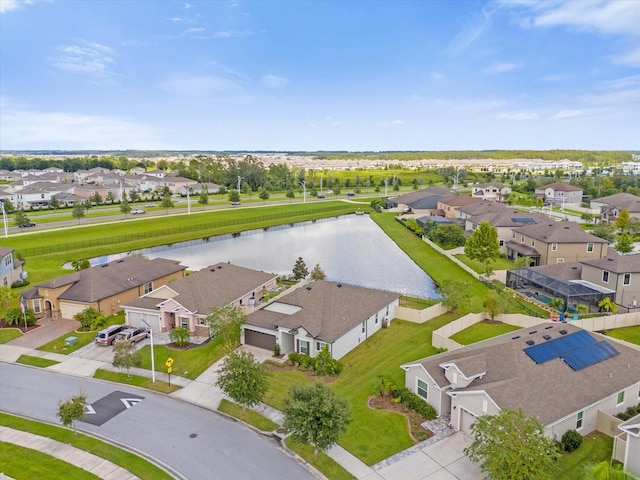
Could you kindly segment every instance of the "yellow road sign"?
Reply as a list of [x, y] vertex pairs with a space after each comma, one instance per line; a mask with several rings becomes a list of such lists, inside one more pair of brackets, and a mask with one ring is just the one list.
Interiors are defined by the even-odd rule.
[[167, 372], [168, 374], [172, 373], [172, 367], [167, 367]]
[[168, 367], [166, 368], [171, 368], [174, 362], [174, 361], [170, 356], [165, 363], [165, 365]]

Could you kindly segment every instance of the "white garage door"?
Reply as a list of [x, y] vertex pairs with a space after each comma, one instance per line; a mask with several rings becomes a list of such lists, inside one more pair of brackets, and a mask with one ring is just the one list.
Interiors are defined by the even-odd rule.
[[79, 304], [66, 303], [60, 302], [61, 317], [65, 319], [73, 319], [74, 315], [83, 311], [88, 307], [88, 306]]
[[139, 327], [146, 327], [146, 325], [141, 321], [144, 320], [150, 325], [153, 332], [158, 334], [160, 331], [160, 319], [159, 315], [148, 314], [136, 312], [128, 312], [128, 318], [130, 326]]
[[476, 421], [476, 417], [465, 409], [461, 409], [461, 425], [460, 429], [465, 433], [470, 436], [472, 436], [472, 430], [471, 425]]

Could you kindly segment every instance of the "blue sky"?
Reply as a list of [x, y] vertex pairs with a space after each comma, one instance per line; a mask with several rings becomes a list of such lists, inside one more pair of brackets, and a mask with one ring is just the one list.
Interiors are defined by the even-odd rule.
[[305, 0], [135, 1], [0, 0], [0, 149], [344, 150], [583, 149], [640, 149], [640, 0], [502, 1]]

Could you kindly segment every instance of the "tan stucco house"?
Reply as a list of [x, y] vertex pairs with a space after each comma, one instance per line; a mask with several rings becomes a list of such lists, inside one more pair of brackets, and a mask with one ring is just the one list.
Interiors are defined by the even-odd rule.
[[58, 277], [23, 291], [22, 296], [26, 301], [27, 307], [33, 309], [37, 315], [55, 318], [72, 319], [74, 315], [90, 307], [95, 309], [107, 316], [117, 313], [124, 304], [173, 280], [184, 277], [185, 267], [180, 265], [177, 261], [158, 258], [151, 260], [135, 257], [126, 257], [120, 259]]
[[613, 416], [640, 402], [640, 351], [625, 346], [599, 334], [588, 332], [570, 324], [550, 322], [523, 329], [458, 349], [401, 365], [405, 373], [405, 386], [435, 408], [439, 416], [450, 416], [451, 427], [472, 435], [472, 425], [477, 418], [484, 415], [494, 415], [505, 409], [515, 410], [521, 408], [527, 415], [541, 420], [546, 437], [559, 440], [567, 430], [575, 429], [584, 436], [595, 430], [599, 410]]
[[610, 223], [615, 222], [622, 210], [627, 210], [630, 217], [636, 219], [640, 218], [640, 197], [627, 193], [620, 193], [591, 200], [590, 205], [591, 209], [600, 209], [600, 217], [601, 221]]

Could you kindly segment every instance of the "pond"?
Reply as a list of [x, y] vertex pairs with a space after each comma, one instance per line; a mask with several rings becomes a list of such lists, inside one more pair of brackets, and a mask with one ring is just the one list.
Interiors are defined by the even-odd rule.
[[219, 262], [228, 262], [245, 267], [283, 275], [291, 275], [296, 258], [302, 257], [310, 271], [319, 263], [329, 280], [396, 292], [406, 295], [424, 298], [440, 298], [432, 279], [409, 258], [367, 215], [348, 215], [339, 217], [251, 231], [140, 250], [149, 258], [168, 258], [178, 260], [190, 270], [197, 270]]

